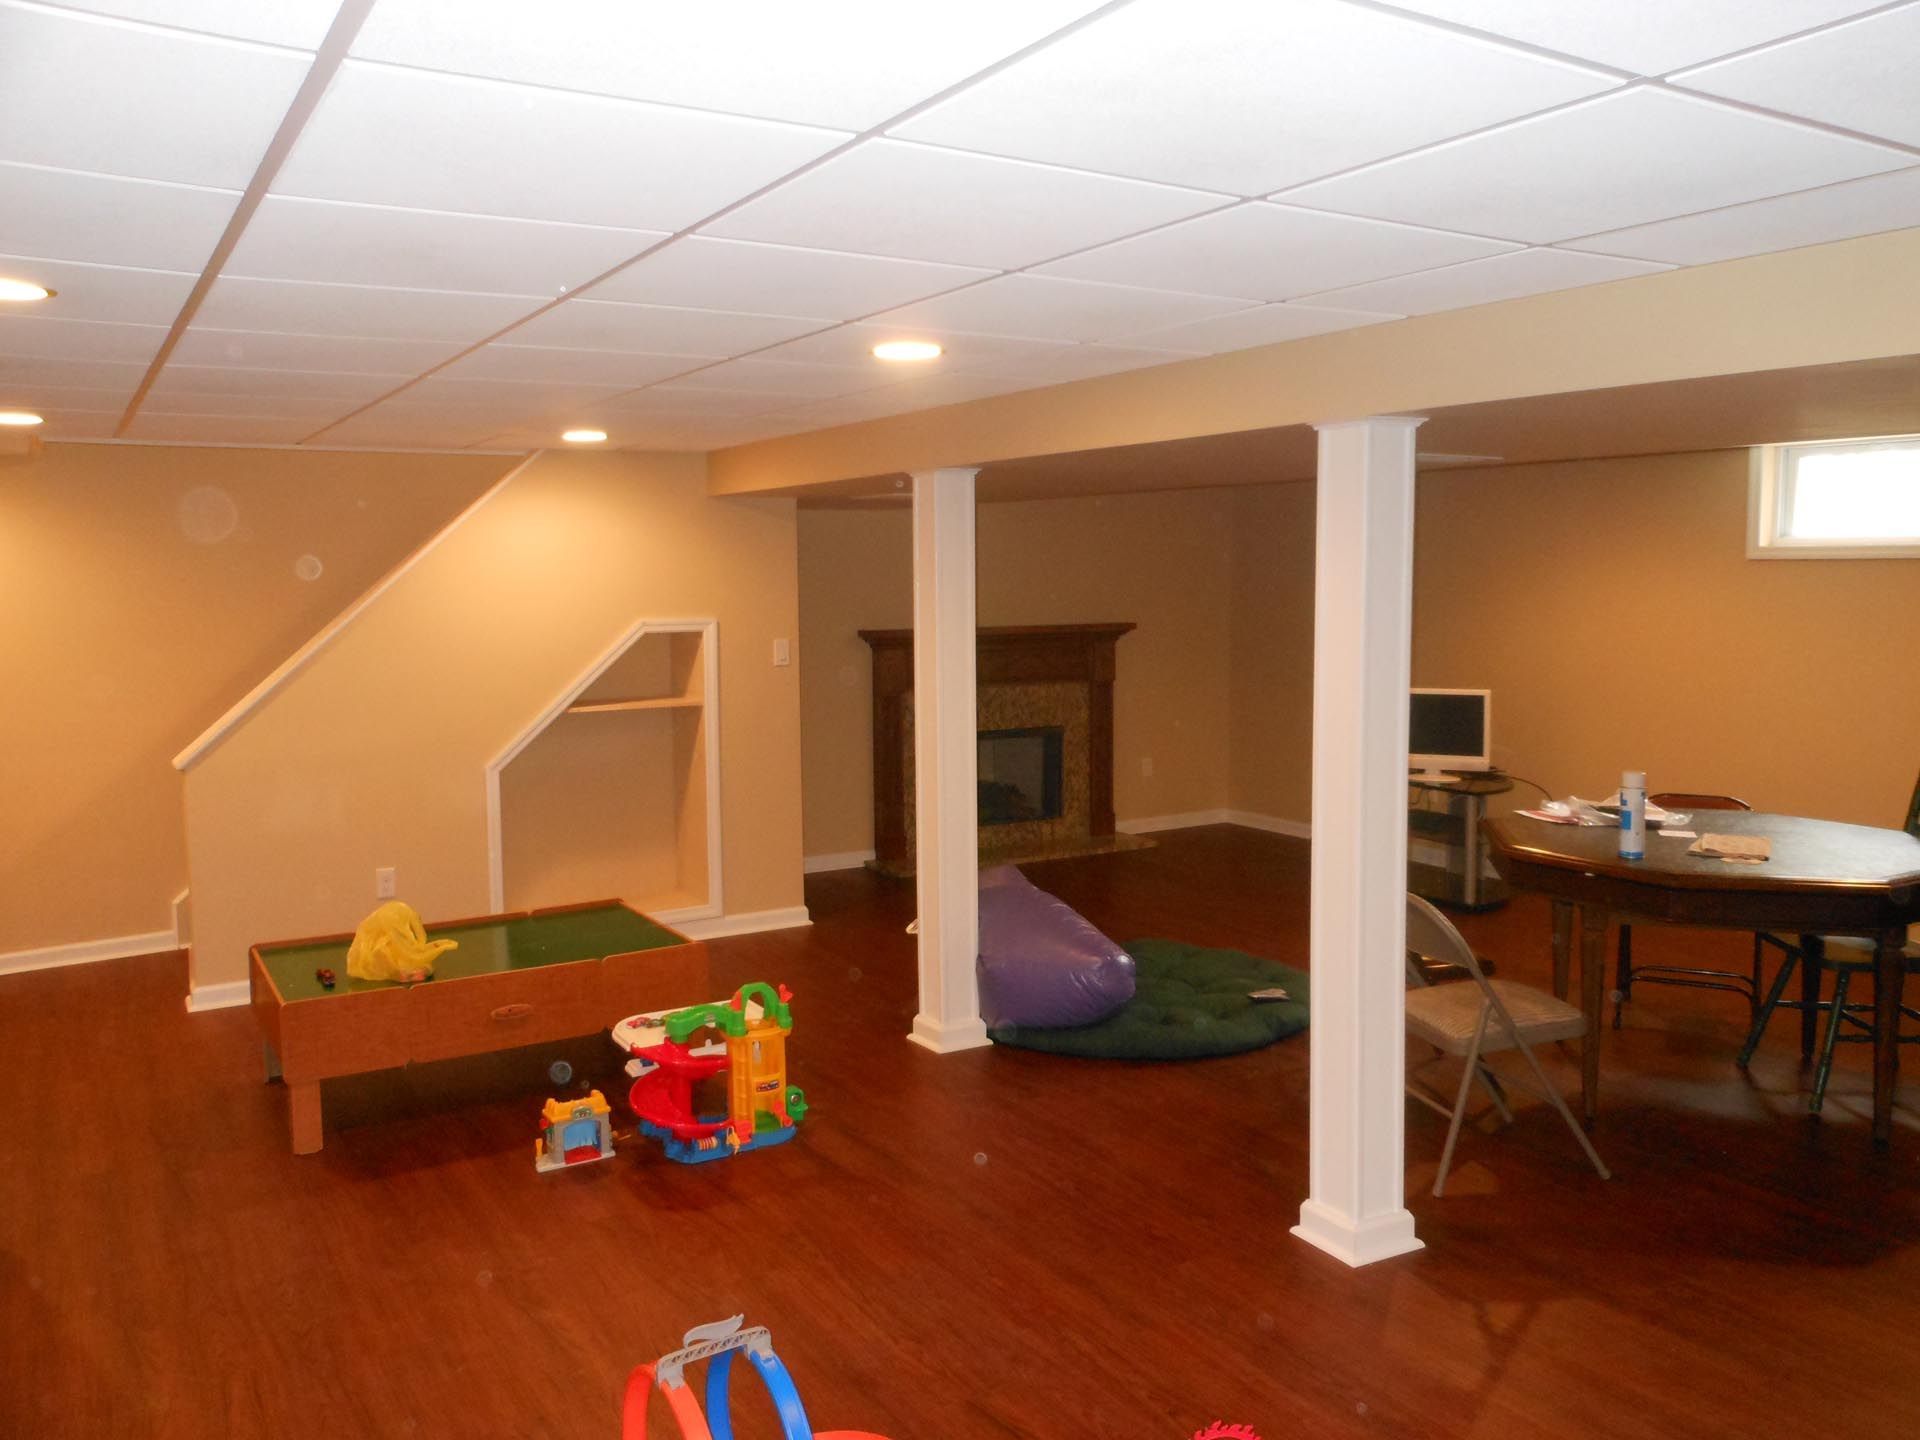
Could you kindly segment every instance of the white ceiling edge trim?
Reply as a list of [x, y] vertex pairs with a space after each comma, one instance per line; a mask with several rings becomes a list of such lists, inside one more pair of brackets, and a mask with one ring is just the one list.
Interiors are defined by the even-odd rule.
[[544, 454], [544, 450], [527, 456], [412, 552], [275, 669], [172, 760], [174, 769], [187, 772], [329, 647], [369, 607]]

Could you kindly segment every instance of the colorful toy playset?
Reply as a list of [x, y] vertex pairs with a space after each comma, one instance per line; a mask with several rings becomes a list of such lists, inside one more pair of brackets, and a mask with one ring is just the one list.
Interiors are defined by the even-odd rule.
[[[728, 1384], [735, 1355], [742, 1350], [767, 1387], [781, 1424], [783, 1440], [886, 1440], [867, 1431], [817, 1431], [812, 1428], [787, 1369], [774, 1352], [767, 1327], [742, 1328], [744, 1317], [737, 1315], [730, 1319], [694, 1328], [683, 1336], [683, 1347], [633, 1371], [627, 1384], [623, 1410], [623, 1440], [646, 1440], [649, 1399], [656, 1389], [666, 1400], [681, 1440], [734, 1440]], [[705, 1411], [686, 1380], [685, 1369], [700, 1360], [712, 1360], [705, 1383]]]
[[[659, 1139], [668, 1158], [683, 1163], [704, 1163], [791, 1140], [807, 1109], [802, 1090], [786, 1083], [785, 1041], [791, 1031], [790, 990], [756, 981], [743, 987], [727, 1002], [695, 1006], [658, 1016], [635, 1016], [614, 1029], [615, 1039], [634, 1057], [627, 1068], [636, 1078], [628, 1098], [642, 1134]], [[697, 1081], [725, 1073], [729, 1105], [726, 1115], [699, 1117], [693, 1111], [693, 1088]], [[691, 1044], [708, 1029], [717, 1031], [721, 1043]]]
[[536, 1141], [535, 1160], [537, 1172], [546, 1172], [612, 1157], [611, 1108], [599, 1090], [592, 1090], [586, 1098], [558, 1098], [547, 1101], [543, 1108], [540, 1134]]

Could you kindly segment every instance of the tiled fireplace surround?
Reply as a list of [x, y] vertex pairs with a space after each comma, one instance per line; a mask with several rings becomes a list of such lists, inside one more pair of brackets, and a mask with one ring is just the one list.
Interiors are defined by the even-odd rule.
[[[1111, 847], [1116, 841], [1113, 802], [1113, 688], [1116, 641], [1135, 626], [1129, 623], [983, 628], [977, 638], [978, 730], [985, 731], [1057, 726], [1063, 730], [1061, 814], [1051, 819], [992, 826], [982, 832], [983, 859], [996, 860], [1082, 853]], [[873, 707], [875, 868], [894, 876], [912, 874], [914, 864], [915, 806], [911, 630], [860, 631], [873, 652]]]

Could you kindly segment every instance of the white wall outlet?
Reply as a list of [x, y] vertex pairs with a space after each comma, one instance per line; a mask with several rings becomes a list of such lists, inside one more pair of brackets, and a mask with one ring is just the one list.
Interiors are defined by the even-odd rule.
[[1142, 757], [1140, 764], [1141, 773], [1144, 778], [1151, 778], [1154, 774], [1154, 763], [1151, 757]]
[[785, 638], [776, 638], [773, 642], [773, 665], [778, 666], [786, 666], [790, 664], [790, 647], [789, 640]]
[[396, 876], [395, 867], [376, 867], [375, 875], [376, 899], [393, 899], [396, 894]]

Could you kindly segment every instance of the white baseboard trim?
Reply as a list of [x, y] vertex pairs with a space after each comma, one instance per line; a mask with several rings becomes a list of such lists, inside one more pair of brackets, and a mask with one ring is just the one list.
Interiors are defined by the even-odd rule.
[[803, 864], [803, 872], [809, 874], [847, 870], [858, 868], [875, 859], [876, 853], [873, 849], [823, 854], [805, 857]]
[[184, 1003], [189, 1014], [246, 1005], [251, 1001], [249, 981], [244, 980], [192, 987]]
[[1307, 823], [1232, 808], [1217, 808], [1207, 810], [1121, 820], [1116, 823], [1116, 830], [1126, 834], [1139, 834], [1212, 825], [1229, 824], [1297, 838], [1310, 838], [1310, 828]]
[[1117, 820], [1115, 829], [1124, 834], [1139, 834], [1228, 823], [1229, 810], [1222, 808], [1192, 812]]
[[180, 948], [173, 930], [165, 930], [79, 942], [0, 954], [0, 974], [17, 973], [167, 952]]
[[1311, 839], [1311, 825], [1307, 822], [1240, 810], [1227, 810], [1225, 814], [1225, 823], [1275, 834], [1301, 839]]
[[711, 939], [805, 926], [812, 924], [807, 906], [802, 905], [754, 912], [743, 912], [687, 921], [673, 926], [692, 939]]

